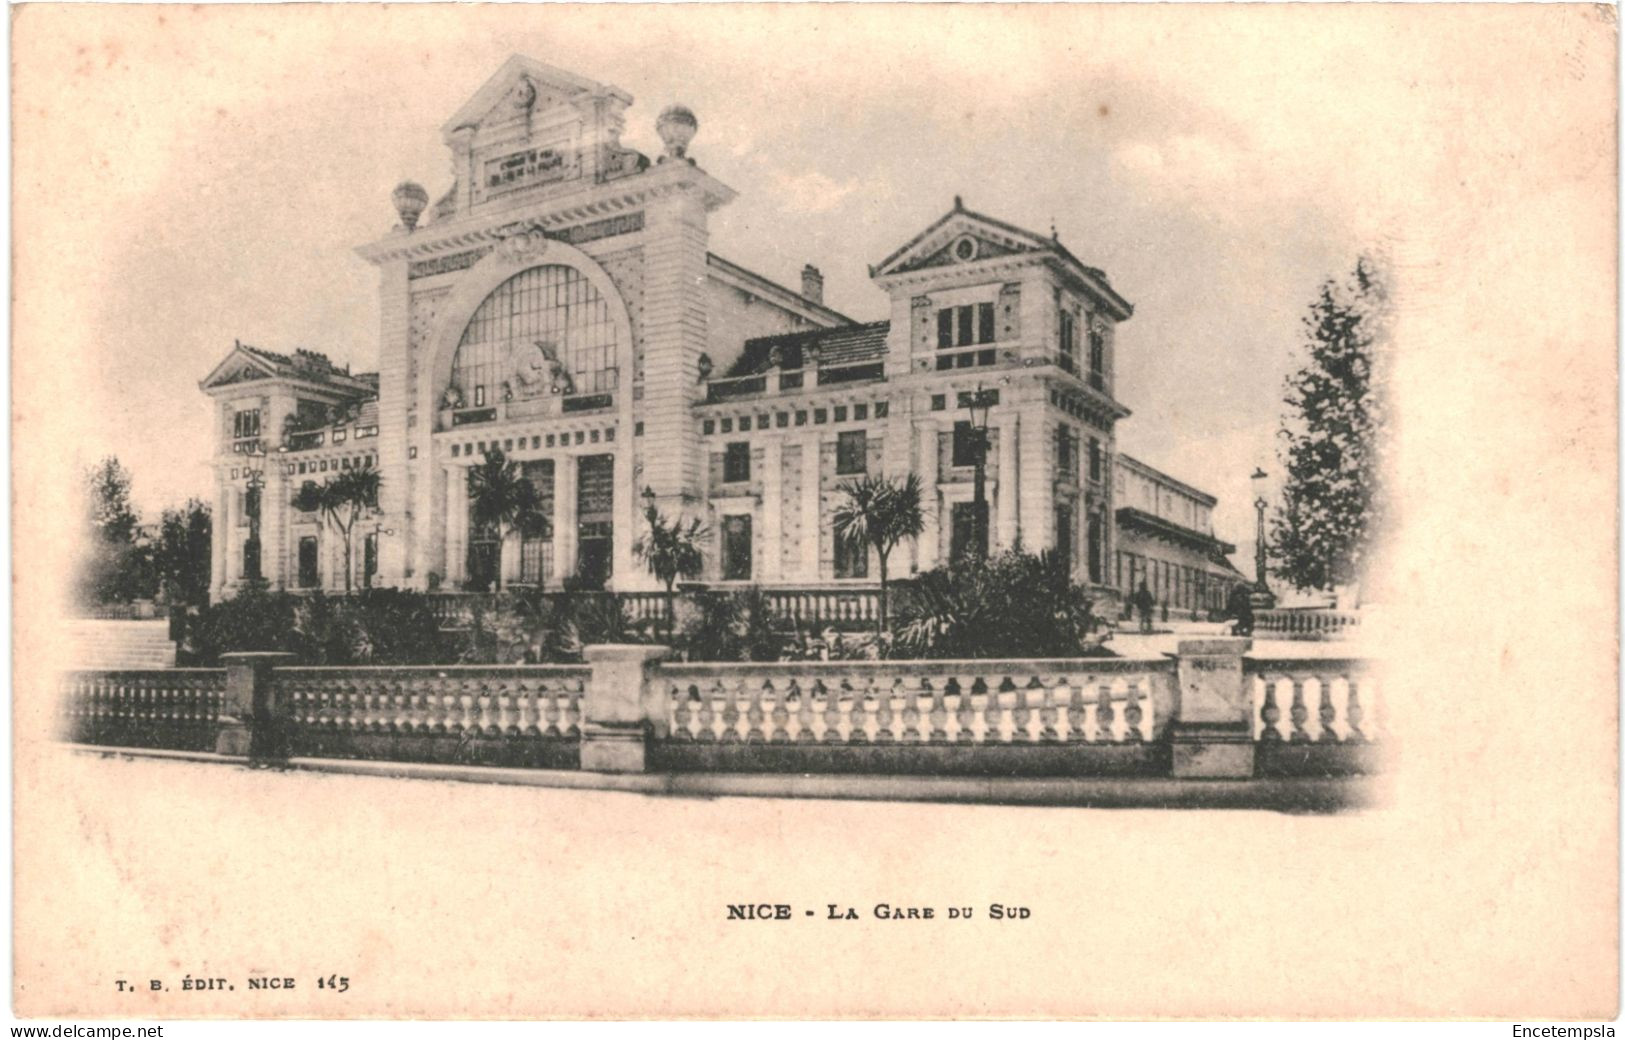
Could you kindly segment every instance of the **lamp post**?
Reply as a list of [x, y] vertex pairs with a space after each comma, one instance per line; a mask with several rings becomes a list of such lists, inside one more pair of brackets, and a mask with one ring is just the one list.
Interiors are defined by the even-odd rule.
[[245, 471], [246, 488], [244, 504], [249, 518], [250, 533], [244, 579], [254, 582], [262, 581], [260, 532], [261, 528], [261, 512], [267, 455], [262, 443], [257, 440], [248, 445], [244, 453], [246, 462]]
[[966, 406], [970, 417], [970, 427], [974, 465], [973, 518], [973, 550], [984, 557], [988, 548], [988, 509], [986, 499], [986, 460], [989, 444], [987, 423], [990, 409], [994, 398], [993, 392], [986, 390], [980, 384], [970, 396]]
[[1274, 598], [1267, 585], [1265, 510], [1267, 505], [1266, 495], [1268, 475], [1261, 467], [1256, 467], [1250, 479], [1253, 488], [1256, 517], [1255, 549], [1256, 591], [1253, 597], [1253, 605], [1258, 608], [1268, 609], [1274, 606]]

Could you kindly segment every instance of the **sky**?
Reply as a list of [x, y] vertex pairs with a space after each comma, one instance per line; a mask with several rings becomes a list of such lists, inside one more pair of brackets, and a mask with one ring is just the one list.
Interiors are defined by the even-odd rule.
[[[452, 178], [439, 126], [514, 53], [523, 53], [633, 94], [623, 144], [658, 155], [654, 116], [673, 101], [689, 105], [701, 123], [689, 154], [740, 196], [711, 217], [711, 250], [790, 286], [805, 262], [823, 269], [827, 303], [862, 321], [886, 316], [886, 296], [868, 282], [867, 269], [948, 210], [957, 194], [970, 209], [1046, 234], [1051, 227], [1081, 261], [1103, 269], [1136, 311], [1119, 329], [1117, 395], [1134, 413], [1118, 424], [1118, 448], [1218, 496], [1216, 533], [1240, 547], [1234, 561], [1251, 573], [1253, 514], [1248, 476], [1258, 464], [1274, 473], [1283, 380], [1299, 360], [1302, 315], [1323, 279], [1342, 275], [1393, 226], [1382, 191], [1406, 175], [1406, 141], [1373, 115], [1375, 97], [1406, 89], [1402, 34], [1383, 36], [1388, 73], [1356, 60], [1374, 49], [1326, 28], [1296, 32], [1292, 11], [1276, 11], [1270, 34], [1239, 11], [1209, 6], [1199, 23], [1156, 5], [1131, 8], [837, 7], [406, 7], [251, 5], [222, 8], [136, 7], [75, 13], [24, 11], [18, 23], [21, 176], [62, 201], [65, 209], [17, 219], [18, 236], [55, 235], [54, 279], [33, 306], [52, 308], [64, 385], [81, 409], [66, 451], [78, 467], [115, 453], [133, 473], [136, 505], [148, 512], [209, 491], [210, 403], [196, 385], [238, 340], [277, 351], [316, 349], [360, 372], [376, 367], [379, 316], [376, 272], [352, 250], [388, 232], [395, 219], [388, 194], [401, 179], [417, 180], [438, 198]], [[1350, 33], [1372, 31], [1351, 12]]]

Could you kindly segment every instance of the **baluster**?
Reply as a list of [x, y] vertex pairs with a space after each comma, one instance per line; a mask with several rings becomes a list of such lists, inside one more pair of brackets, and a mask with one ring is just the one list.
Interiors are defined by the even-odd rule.
[[797, 723], [796, 742], [802, 744], [813, 743], [817, 738], [815, 731], [815, 715], [813, 705], [814, 686], [799, 679], [792, 679], [789, 696], [793, 699], [796, 705], [796, 719]]
[[1124, 713], [1125, 725], [1124, 739], [1129, 743], [1140, 743], [1144, 737], [1140, 727], [1145, 714], [1140, 702], [1143, 696], [1138, 679], [1128, 679], [1127, 684], [1127, 702]]
[[1345, 709], [1345, 721], [1348, 728], [1347, 742], [1363, 742], [1367, 739], [1360, 726], [1364, 713], [1359, 699], [1357, 675], [1351, 673], [1346, 676], [1347, 686], [1347, 697]]
[[787, 698], [794, 687], [791, 681], [782, 692], [774, 688], [771, 683], [767, 684], [768, 689], [772, 691], [771, 719], [773, 727], [769, 740], [774, 743], [787, 743], [791, 740], [788, 731], [789, 714]]
[[1317, 678], [1319, 689], [1318, 719], [1320, 726], [1319, 741], [1335, 743], [1340, 741], [1335, 729], [1336, 712], [1332, 697], [1332, 684], [1330, 676], [1322, 675]]
[[1292, 742], [1307, 742], [1308, 736], [1305, 727], [1308, 717], [1308, 711], [1304, 699], [1303, 682], [1301, 678], [1296, 675], [1287, 677], [1291, 684], [1293, 694], [1290, 714], [1293, 730], [1290, 738]]
[[978, 681], [976, 677], [971, 675], [957, 675], [952, 678], [956, 694], [956, 707], [955, 716], [956, 728], [955, 741], [960, 744], [969, 744], [975, 742], [977, 731], [976, 725], [977, 715], [974, 705], [974, 692]]
[[1006, 715], [1003, 705], [1003, 694], [1009, 691], [1013, 686], [1008, 677], [1002, 677], [997, 681], [989, 682], [984, 679], [980, 681], [981, 691], [984, 695], [984, 708], [983, 712], [984, 728], [982, 739], [984, 743], [1001, 743], [1005, 741], [1004, 726]]
[[580, 739], [581, 701], [583, 694], [584, 681], [580, 679], [567, 680], [564, 708], [566, 729], [565, 736], [574, 739]]
[[693, 735], [690, 726], [693, 716], [689, 706], [690, 700], [698, 698], [698, 687], [692, 684], [685, 686], [679, 684], [670, 691], [675, 701], [673, 715], [673, 736], [680, 740], [693, 740]]
[[947, 681], [941, 678], [934, 680], [926, 680], [925, 684], [931, 696], [929, 715], [931, 729], [928, 740], [932, 743], [946, 743], [948, 739], [946, 728], [948, 717], [944, 696]]
[[869, 714], [867, 708], [867, 703], [872, 691], [870, 687], [873, 678], [863, 677], [855, 684], [847, 684], [852, 696], [849, 723], [848, 743], [866, 743], [870, 740], [867, 728]]
[[892, 724], [894, 720], [893, 699], [896, 695], [902, 679], [898, 678], [889, 686], [881, 682], [879, 694], [880, 701], [876, 719], [877, 727], [874, 741], [878, 744], [889, 744], [895, 742], [895, 735], [892, 730]]
[[545, 702], [544, 717], [547, 724], [542, 735], [549, 738], [558, 738], [564, 735], [560, 724], [563, 716], [563, 707], [559, 695], [560, 690], [554, 689], [549, 691]]
[[1031, 736], [1029, 731], [1032, 715], [1028, 699], [1028, 690], [1042, 687], [1036, 674], [1025, 684], [1014, 683], [1009, 680], [1006, 682], [1015, 687], [1015, 703], [1012, 715], [1012, 741], [1018, 743], [1030, 742]]
[[1264, 692], [1264, 697], [1260, 715], [1262, 726], [1259, 738], [1265, 742], [1278, 742], [1283, 738], [1278, 726], [1282, 714], [1276, 699], [1276, 686], [1279, 678], [1265, 674], [1260, 679]]
[[898, 680], [901, 685], [904, 707], [902, 713], [903, 731], [900, 739], [905, 743], [920, 743], [922, 738], [920, 729], [923, 695], [918, 677], [911, 672]]
[[837, 743], [842, 740], [840, 706], [841, 684], [826, 684], [821, 679], [816, 681], [815, 688], [820, 694], [824, 709], [822, 715], [824, 726], [822, 740], [826, 743]]
[[698, 727], [696, 734], [696, 739], [701, 742], [715, 742], [716, 736], [713, 728], [716, 717], [713, 705], [713, 699], [720, 684], [720, 679], [716, 679], [702, 690], [701, 704], [697, 719]]
[[1111, 686], [1109, 682], [1102, 682], [1098, 688], [1096, 706], [1096, 735], [1099, 742], [1116, 742], [1118, 737], [1115, 731], [1115, 712], [1113, 707]]
[[1058, 686], [1064, 688], [1068, 682], [1065, 676], [1056, 678], [1054, 683], [1044, 683], [1041, 705], [1039, 709], [1040, 731], [1040, 741], [1044, 743], [1057, 743], [1060, 739], [1058, 728], [1059, 713], [1057, 691]]
[[1083, 743], [1089, 740], [1089, 724], [1087, 708], [1083, 694], [1089, 683], [1088, 676], [1080, 678], [1079, 682], [1070, 686], [1070, 692], [1066, 705], [1066, 714], [1068, 731], [1066, 740], [1070, 743]]
[[748, 729], [745, 739], [750, 743], [759, 743], [765, 741], [766, 736], [763, 730], [763, 723], [766, 717], [763, 705], [764, 695], [771, 704], [777, 704], [777, 695], [770, 679], [760, 684], [752, 683], [750, 700], [746, 714]]
[[740, 739], [738, 727], [741, 716], [739, 697], [742, 680], [736, 678], [728, 681], [719, 680], [719, 684], [724, 692], [721, 743], [737, 743]]

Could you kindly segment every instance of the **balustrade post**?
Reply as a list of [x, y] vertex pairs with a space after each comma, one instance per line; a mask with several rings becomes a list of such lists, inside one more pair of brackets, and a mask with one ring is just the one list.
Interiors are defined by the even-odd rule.
[[584, 657], [591, 670], [583, 696], [580, 755], [580, 768], [587, 772], [645, 772], [649, 739], [666, 737], [670, 725], [666, 691], [659, 681], [659, 662], [669, 655], [669, 648], [663, 646], [612, 644], [585, 647]]
[[285, 758], [285, 743], [282, 722], [288, 707], [278, 702], [272, 681], [274, 668], [295, 660], [294, 654], [276, 652], [240, 652], [220, 655], [226, 670], [226, 692], [219, 719], [215, 748], [216, 754], [255, 761]]
[[1176, 657], [1177, 700], [1170, 731], [1172, 746], [1172, 772], [1175, 777], [1206, 778], [1251, 778], [1254, 773], [1254, 745], [1252, 731], [1253, 698], [1243, 670], [1243, 655], [1252, 647], [1250, 638], [1214, 638], [1180, 641]]

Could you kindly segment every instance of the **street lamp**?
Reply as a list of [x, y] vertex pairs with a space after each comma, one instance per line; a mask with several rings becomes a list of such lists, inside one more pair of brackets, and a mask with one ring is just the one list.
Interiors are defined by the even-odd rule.
[[245, 563], [245, 578], [250, 581], [262, 581], [260, 532], [261, 524], [261, 512], [267, 455], [261, 442], [257, 440], [248, 445], [244, 453], [246, 488], [244, 503], [249, 519], [250, 531]]
[[988, 425], [989, 412], [996, 395], [994, 391], [986, 390], [979, 384], [976, 390], [969, 395], [966, 406], [968, 412], [974, 464], [973, 523], [973, 547], [978, 554], [985, 556], [988, 546], [988, 512], [985, 483], [986, 458], [989, 446]]
[[1268, 476], [1261, 467], [1257, 467], [1251, 476], [1256, 516], [1255, 546], [1256, 592], [1254, 599], [1255, 606], [1261, 606], [1267, 609], [1273, 605], [1274, 600], [1267, 583], [1265, 512], [1267, 504], [1266, 496]]

